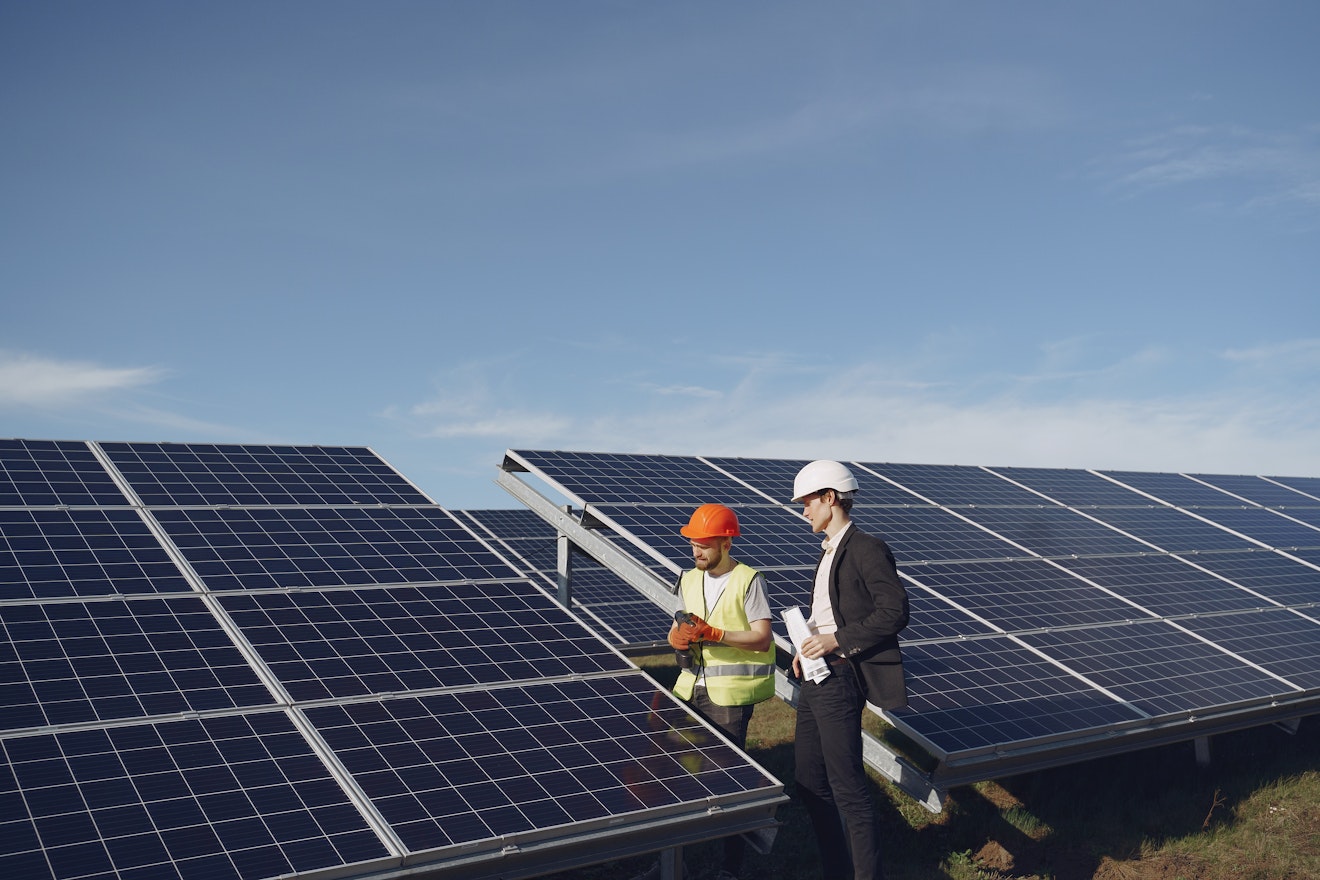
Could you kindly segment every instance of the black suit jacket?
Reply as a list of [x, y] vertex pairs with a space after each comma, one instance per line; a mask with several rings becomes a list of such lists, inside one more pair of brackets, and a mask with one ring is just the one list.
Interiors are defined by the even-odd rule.
[[[909, 621], [909, 599], [898, 574], [892, 552], [883, 540], [859, 530], [854, 524], [847, 531], [836, 549], [830, 582], [830, 597], [838, 630], [835, 634], [842, 654], [854, 663], [865, 686], [867, 701], [883, 709], [903, 708], [907, 702], [898, 635]], [[823, 551], [817, 565], [825, 561]]]

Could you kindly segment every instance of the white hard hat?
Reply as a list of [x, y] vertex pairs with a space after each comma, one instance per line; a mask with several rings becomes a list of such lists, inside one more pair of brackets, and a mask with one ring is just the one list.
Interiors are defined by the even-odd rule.
[[826, 489], [833, 489], [841, 493], [850, 493], [858, 490], [858, 483], [851, 471], [840, 462], [829, 460], [818, 460], [809, 463], [801, 469], [795, 477], [792, 502], [800, 502], [807, 496]]

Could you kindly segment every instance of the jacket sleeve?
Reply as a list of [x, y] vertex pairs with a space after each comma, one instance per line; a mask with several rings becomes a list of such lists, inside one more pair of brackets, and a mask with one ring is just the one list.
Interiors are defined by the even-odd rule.
[[[868, 535], [865, 540], [852, 540], [845, 572], [840, 572], [840, 592], [850, 588], [854, 592], [846, 602], [856, 612], [849, 615], [849, 622], [835, 633], [845, 655], [850, 657], [877, 649], [897, 647], [897, 634], [906, 627], [909, 617], [909, 604], [906, 591], [898, 576], [892, 554], [881, 540]], [[845, 587], [844, 577], [855, 582]]]

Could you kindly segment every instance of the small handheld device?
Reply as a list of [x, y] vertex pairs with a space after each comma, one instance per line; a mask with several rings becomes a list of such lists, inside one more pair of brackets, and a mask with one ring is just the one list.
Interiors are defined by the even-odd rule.
[[[676, 659], [678, 666], [682, 669], [691, 669], [694, 664], [693, 652], [689, 649], [675, 651]], [[674, 618], [675, 622], [681, 625], [683, 624], [692, 625], [693, 619], [690, 613], [681, 610], [674, 613]]]

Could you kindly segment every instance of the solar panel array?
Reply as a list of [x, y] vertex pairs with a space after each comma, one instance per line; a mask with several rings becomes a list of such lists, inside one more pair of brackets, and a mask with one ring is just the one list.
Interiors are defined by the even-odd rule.
[[464, 522], [439, 507], [368, 449], [0, 440], [0, 875], [25, 878], [137, 879], [399, 876], [523, 877], [592, 860], [593, 851], [619, 855], [771, 824], [781, 785], [666, 694]]
[[[937, 761], [935, 783], [953, 784], [1120, 750], [1320, 712], [1320, 479], [849, 462], [860, 483], [852, 518], [858, 527], [883, 537], [893, 549], [912, 602], [911, 623], [902, 637], [911, 708], [883, 714]], [[719, 501], [737, 510], [744, 534], [735, 541], [734, 556], [767, 572], [773, 610], [810, 605], [811, 578], [820, 545], [790, 498], [793, 476], [807, 461], [510, 450], [504, 465], [608, 524], [638, 555], [661, 554], [679, 568], [690, 563], [679, 529], [696, 504]]]
[[[672, 616], [668, 611], [660, 608], [603, 565], [585, 554], [575, 553], [570, 563], [571, 601], [574, 609], [593, 622], [595, 629], [619, 647], [651, 646], [666, 642]], [[530, 509], [463, 510], [455, 512], [491, 537], [528, 576], [541, 579], [550, 590], [557, 591], [559, 586], [557, 530]], [[657, 577], [664, 579], [669, 575], [656, 570]]]

